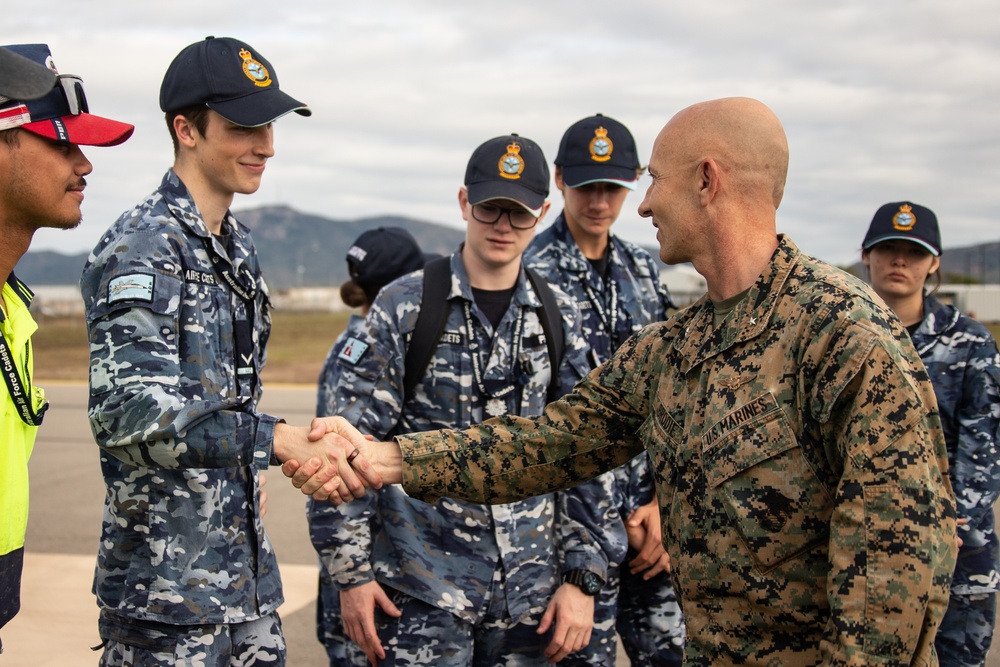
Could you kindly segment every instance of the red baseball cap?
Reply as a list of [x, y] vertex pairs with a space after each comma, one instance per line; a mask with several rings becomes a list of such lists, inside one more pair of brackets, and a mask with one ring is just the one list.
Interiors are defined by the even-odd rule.
[[6, 46], [9, 50], [47, 67], [57, 74], [55, 87], [47, 94], [35, 100], [0, 100], [0, 130], [18, 127], [48, 139], [79, 145], [110, 146], [121, 144], [131, 136], [134, 130], [133, 125], [90, 114], [81, 78], [74, 75], [58, 75], [48, 46], [43, 44]]

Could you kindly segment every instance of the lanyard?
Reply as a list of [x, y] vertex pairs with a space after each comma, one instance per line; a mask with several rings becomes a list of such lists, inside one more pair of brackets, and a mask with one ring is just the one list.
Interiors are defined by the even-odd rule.
[[[493, 417], [502, 415], [507, 413], [505, 397], [516, 389], [515, 383], [496, 380], [484, 380], [480, 365], [480, 356], [477, 349], [478, 345], [472, 344], [473, 336], [473, 325], [469, 301], [463, 302], [467, 334], [470, 341], [470, 349], [473, 367], [474, 379], [482, 395], [487, 397], [486, 413]], [[511, 365], [516, 364], [520, 354], [521, 338], [524, 317], [523, 308], [519, 307], [514, 329], [511, 354]]]
[[[587, 281], [583, 281], [584, 286], [593, 307], [601, 321], [607, 333], [612, 349], [616, 349], [618, 312], [617, 305], [618, 293], [616, 281], [610, 278], [604, 281], [610, 292], [610, 319], [609, 313], [605, 311], [603, 301], [597, 295]], [[602, 362], [598, 357], [595, 347], [591, 347], [592, 361], [597, 368]]]
[[238, 273], [234, 273], [230, 263], [216, 252], [211, 238], [202, 238], [204, 245], [216, 273], [244, 304], [245, 317], [234, 316], [235, 365], [238, 382], [245, 381], [249, 383], [247, 393], [252, 395], [256, 372], [253, 362], [254, 356], [251, 319], [254, 313], [257, 284], [252, 272], [243, 264]]
[[0, 363], [9, 394], [14, 403], [23, 422], [30, 426], [38, 426], [42, 423], [44, 414], [50, 405], [45, 401], [37, 412], [33, 408], [30, 393], [31, 387], [30, 376], [27, 370], [29, 348], [27, 342], [25, 346], [25, 382], [22, 381], [5, 336], [0, 331]]

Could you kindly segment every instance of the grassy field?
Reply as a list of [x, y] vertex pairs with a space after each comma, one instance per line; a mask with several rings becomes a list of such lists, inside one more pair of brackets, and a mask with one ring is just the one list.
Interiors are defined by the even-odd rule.
[[[349, 313], [344, 312], [274, 312], [272, 334], [268, 347], [268, 361], [263, 372], [263, 382], [315, 384], [323, 362], [332, 343], [345, 327]], [[85, 325], [82, 317], [39, 318], [39, 330], [33, 337], [35, 380], [43, 385], [46, 380], [67, 380], [86, 381], [89, 355]]]
[[[278, 312], [274, 313], [272, 337], [268, 347], [268, 362], [262, 374], [265, 385], [270, 382], [305, 384], [314, 384], [330, 346], [346, 325], [349, 312]], [[41, 385], [46, 380], [87, 380], [88, 351], [85, 327], [82, 318], [42, 318], [39, 323], [40, 328], [33, 338], [35, 362], [35, 378]], [[1000, 325], [989, 325], [994, 337], [1000, 339]]]

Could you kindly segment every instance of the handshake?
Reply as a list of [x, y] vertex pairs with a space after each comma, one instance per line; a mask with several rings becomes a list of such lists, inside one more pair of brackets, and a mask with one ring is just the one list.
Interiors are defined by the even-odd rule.
[[282, 423], [276, 424], [274, 438], [274, 455], [282, 465], [282, 471], [302, 493], [320, 501], [328, 501], [338, 504], [362, 497], [368, 488], [378, 489], [385, 483], [400, 483], [402, 479], [402, 454], [396, 442], [375, 442], [371, 437], [365, 436], [342, 417], [323, 417], [313, 419], [309, 427], [295, 427]]

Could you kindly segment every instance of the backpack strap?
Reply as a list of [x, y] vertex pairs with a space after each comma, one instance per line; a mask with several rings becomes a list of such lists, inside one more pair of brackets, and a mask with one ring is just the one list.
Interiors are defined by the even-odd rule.
[[408, 343], [405, 357], [404, 394], [403, 398], [404, 404], [412, 394], [429, 363], [447, 320], [447, 299], [451, 282], [450, 256], [446, 256], [431, 261], [424, 266], [423, 293], [415, 327]]
[[[424, 374], [443, 331], [447, 318], [447, 299], [451, 284], [450, 255], [432, 261], [425, 265], [424, 270], [422, 299], [415, 326], [407, 346], [404, 364], [404, 403], [410, 398], [417, 384]], [[545, 280], [534, 269], [526, 268], [529, 281], [542, 303], [541, 319], [552, 370], [547, 399], [553, 400], [561, 395], [558, 370], [563, 356], [564, 342], [560, 313], [554, 295]]]
[[560, 312], [553, 293], [545, 279], [540, 276], [535, 270], [526, 267], [526, 272], [533, 288], [542, 302], [542, 308], [541, 319], [550, 360], [551, 376], [548, 391], [548, 402], [553, 401], [561, 396], [559, 372], [564, 350], [564, 340]]

